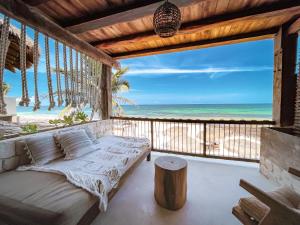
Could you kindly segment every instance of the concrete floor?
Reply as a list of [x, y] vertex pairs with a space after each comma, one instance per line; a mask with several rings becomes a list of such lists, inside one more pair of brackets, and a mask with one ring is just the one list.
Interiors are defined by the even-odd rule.
[[93, 225], [236, 225], [240, 224], [236, 218], [231, 213], [231, 209], [238, 201], [240, 197], [248, 195], [246, 191], [239, 187], [239, 180], [242, 178], [247, 180], [256, 185], [264, 190], [271, 190], [277, 186], [266, 179], [259, 173], [258, 164], [227, 161], [222, 160], [202, 159], [191, 157], [185, 157], [188, 161], [188, 192], [187, 201], [184, 207], [177, 211], [170, 211], [160, 207], [156, 203], [153, 196], [154, 165], [153, 163], [156, 157], [163, 154], [153, 153], [151, 162], [144, 161], [133, 173], [128, 179], [124, 185], [110, 202], [107, 212], [102, 213], [94, 220]]

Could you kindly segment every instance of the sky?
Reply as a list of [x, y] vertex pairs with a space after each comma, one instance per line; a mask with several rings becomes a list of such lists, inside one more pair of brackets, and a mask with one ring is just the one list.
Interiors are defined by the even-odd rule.
[[[123, 60], [120, 61], [122, 67], [129, 67], [129, 71], [124, 78], [128, 80], [131, 86], [129, 92], [125, 93], [121, 93], [121, 95], [130, 99], [137, 105], [146, 104], [209, 104], [272, 103], [273, 65], [273, 40], [259, 41], [202, 49], [173, 53], [142, 57]], [[44, 37], [40, 34], [39, 41], [42, 55], [38, 69], [39, 71], [39, 91], [42, 95], [47, 93], [46, 71], [44, 55]], [[11, 90], [8, 95], [17, 97], [21, 97], [21, 78], [19, 70], [15, 74], [5, 70], [4, 81], [11, 85]], [[27, 71], [29, 83], [29, 95], [33, 100], [33, 67]], [[50, 58], [51, 66], [54, 67], [54, 41], [50, 39]], [[28, 36], [33, 37], [33, 31], [28, 27], [27, 32]], [[48, 100], [43, 99], [42, 104], [47, 106]], [[19, 22], [12, 21], [15, 26], [19, 28]], [[53, 76], [53, 84], [56, 83], [55, 76]], [[60, 51], [62, 54], [62, 45], [60, 45]], [[62, 57], [60, 57], [60, 62], [62, 66]]]
[[127, 93], [121, 95], [133, 100], [137, 104], [209, 104], [272, 103], [273, 75], [273, 40], [259, 41], [202, 49], [173, 53], [121, 60], [122, 67], [129, 66], [129, 71], [124, 77], [130, 82], [131, 90]]

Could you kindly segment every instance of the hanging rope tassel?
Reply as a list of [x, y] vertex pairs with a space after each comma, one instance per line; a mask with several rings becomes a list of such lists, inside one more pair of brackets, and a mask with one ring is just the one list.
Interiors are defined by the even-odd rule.
[[89, 103], [90, 101], [90, 108], [93, 108], [93, 96], [94, 80], [94, 62], [92, 58], [91, 60], [91, 71], [90, 75], [91, 73], [90, 84], [90, 92], [89, 94], [90, 98]]
[[58, 106], [61, 106], [63, 103], [62, 95], [61, 90], [62, 90], [61, 87], [61, 77], [60, 73], [59, 56], [59, 46], [58, 41], [55, 41], [55, 52], [56, 70], [57, 92], [57, 96]]
[[48, 85], [49, 99], [49, 104], [50, 102], [48, 109], [49, 111], [53, 108], [55, 107], [55, 103], [53, 93], [52, 83], [51, 74], [50, 62], [49, 51], [49, 40], [48, 36], [45, 36], [45, 45], [46, 63], [47, 81]]
[[95, 92], [96, 96], [96, 101], [94, 106], [95, 108], [95, 112], [99, 112], [100, 108], [101, 94], [101, 84], [102, 68], [101, 70], [102, 66], [102, 62], [101, 64], [98, 60], [96, 63], [96, 73], [97, 79], [96, 94]]
[[7, 114], [5, 101], [4, 100], [3, 84], [4, 74], [5, 65], [6, 61], [6, 57], [10, 42], [8, 39], [9, 35], [9, 30], [10, 22], [9, 17], [5, 16], [3, 22], [1, 32], [1, 37], [0, 42], [1, 40], [0, 53], [0, 114]]
[[35, 97], [35, 101], [33, 109], [33, 111], [40, 109], [40, 105], [41, 103], [39, 99], [38, 88], [38, 62], [39, 58], [38, 53], [38, 42], [39, 32], [37, 31], [35, 31], [34, 36], [34, 47], [33, 51], [34, 75], [34, 87]]
[[69, 48], [69, 53], [70, 69], [70, 74], [71, 82], [70, 80], [71, 88], [71, 105], [74, 109], [76, 106], [74, 93], [75, 87], [73, 65], [73, 59], [72, 48]]
[[84, 102], [83, 89], [84, 91], [84, 78], [83, 73], [84, 75], [83, 68], [83, 63], [84, 57], [82, 53], [80, 55], [80, 104], [83, 104]]
[[78, 51], [76, 51], [75, 56], [75, 61], [76, 59], [75, 66], [75, 100], [76, 108], [78, 107], [79, 99], [79, 78], [78, 59], [79, 59], [78, 55]]
[[67, 53], [66, 46], [64, 43], [63, 48], [63, 52], [64, 68], [64, 76], [65, 80], [64, 78], [65, 84], [65, 106], [68, 106], [70, 103], [70, 99], [69, 94], [70, 96], [69, 86], [68, 73], [67, 69], [68, 71], [67, 62]]
[[84, 101], [84, 105], [85, 107], [88, 103], [88, 88], [89, 72], [89, 67], [88, 58], [89, 57], [85, 56], [85, 92]]
[[20, 65], [22, 81], [22, 96], [21, 100], [19, 104], [21, 106], [28, 106], [30, 101], [28, 94], [27, 78], [26, 73], [26, 25], [22, 24], [21, 27], [20, 47]]

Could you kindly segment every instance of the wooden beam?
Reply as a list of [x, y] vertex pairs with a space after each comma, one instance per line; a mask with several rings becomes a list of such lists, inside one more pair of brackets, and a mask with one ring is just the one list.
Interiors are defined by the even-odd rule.
[[[217, 27], [225, 26], [230, 25], [237, 22], [246, 21], [257, 19], [263, 19], [268, 17], [272, 17], [279, 16], [285, 14], [300, 14], [300, 1], [293, 2], [283, 3], [277, 4], [273, 4], [267, 7], [266, 6], [257, 8], [250, 9], [245, 11], [227, 14], [215, 16], [183, 24], [182, 25], [178, 34], [179, 36], [182, 31], [183, 34], [187, 32], [200, 32], [206, 30], [213, 29]], [[97, 41], [91, 43], [92, 45], [102, 49], [108, 49], [112, 48], [126, 45], [131, 44], [138, 43], [159, 38], [154, 31], [149, 31], [141, 33], [134, 34], [103, 41]]]
[[299, 32], [300, 30], [300, 18], [298, 18], [295, 22], [291, 24], [288, 30], [288, 34], [294, 34]]
[[0, 0], [0, 11], [8, 16], [13, 18], [23, 23], [32, 27], [48, 36], [53, 38], [61, 42], [65, 43], [69, 46], [90, 56], [96, 59], [101, 61], [105, 64], [119, 68], [119, 63], [101, 50], [95, 48], [91, 45], [89, 43], [85, 42], [78, 38], [73, 34], [67, 31], [49, 19], [45, 16], [37, 9], [33, 7], [30, 7], [20, 0]]
[[[124, 6], [121, 8], [112, 11], [101, 13], [101, 17], [93, 18], [94, 17], [88, 18], [84, 18], [80, 20], [77, 24], [70, 25], [66, 25], [65, 28], [71, 32], [75, 34], [83, 33], [92, 30], [114, 25], [120, 23], [132, 21], [141, 18], [149, 16], [154, 14], [155, 10], [162, 4], [163, 0], [154, 0], [150, 1], [141, 1], [141, 3], [135, 4], [128, 6]], [[172, 3], [176, 4], [179, 7], [184, 7], [193, 4], [198, 3], [206, 0], [172, 0]]]
[[279, 30], [276, 28], [266, 30], [257, 32], [245, 33], [226, 37], [216, 38], [218, 39], [201, 40], [199, 41], [186, 43], [167, 46], [156, 48], [141, 50], [129, 52], [114, 54], [110, 56], [116, 59], [122, 59], [136, 57], [151, 55], [156, 54], [160, 54], [180, 51], [196, 49], [201, 48], [215, 47], [215, 46], [231, 44], [250, 41], [260, 40], [264, 39], [273, 38], [275, 33]]
[[101, 118], [102, 120], [109, 119], [112, 115], [112, 96], [111, 85], [112, 71], [111, 67], [107, 66], [108, 65], [103, 65], [102, 69], [101, 84], [101, 105], [100, 103], [101, 109]]
[[36, 7], [40, 5], [48, 2], [49, 1], [51, 0], [23, 0], [24, 3], [31, 6], [35, 6]]
[[297, 41], [297, 34], [290, 35], [289, 36], [287, 32], [289, 25], [285, 25], [280, 28], [278, 33], [276, 34], [274, 42], [274, 68], [273, 91], [273, 119], [276, 123], [277, 126], [290, 126], [294, 124], [295, 101], [296, 93], [296, 79], [297, 77], [295, 73], [296, 63]]

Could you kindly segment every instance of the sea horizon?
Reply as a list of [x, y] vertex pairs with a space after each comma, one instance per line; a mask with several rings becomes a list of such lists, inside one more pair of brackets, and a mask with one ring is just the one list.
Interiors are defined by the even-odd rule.
[[[180, 118], [187, 119], [185, 118], [200, 119], [247, 119], [268, 120], [272, 119], [272, 103], [242, 103], [238, 104], [234, 103], [230, 103], [228, 104], [151, 104], [129, 105], [122, 105], [123, 111], [122, 116], [134, 117], [167, 118]], [[56, 107], [52, 110], [48, 112], [48, 106], [42, 106], [40, 110], [36, 112], [32, 112], [32, 106], [27, 107], [23, 107], [17, 106], [17, 114], [20, 116], [32, 116], [36, 115], [54, 117], [52, 116], [58, 115], [62, 111], [64, 107]], [[83, 110], [88, 114], [91, 114], [91, 109], [87, 108]]]

